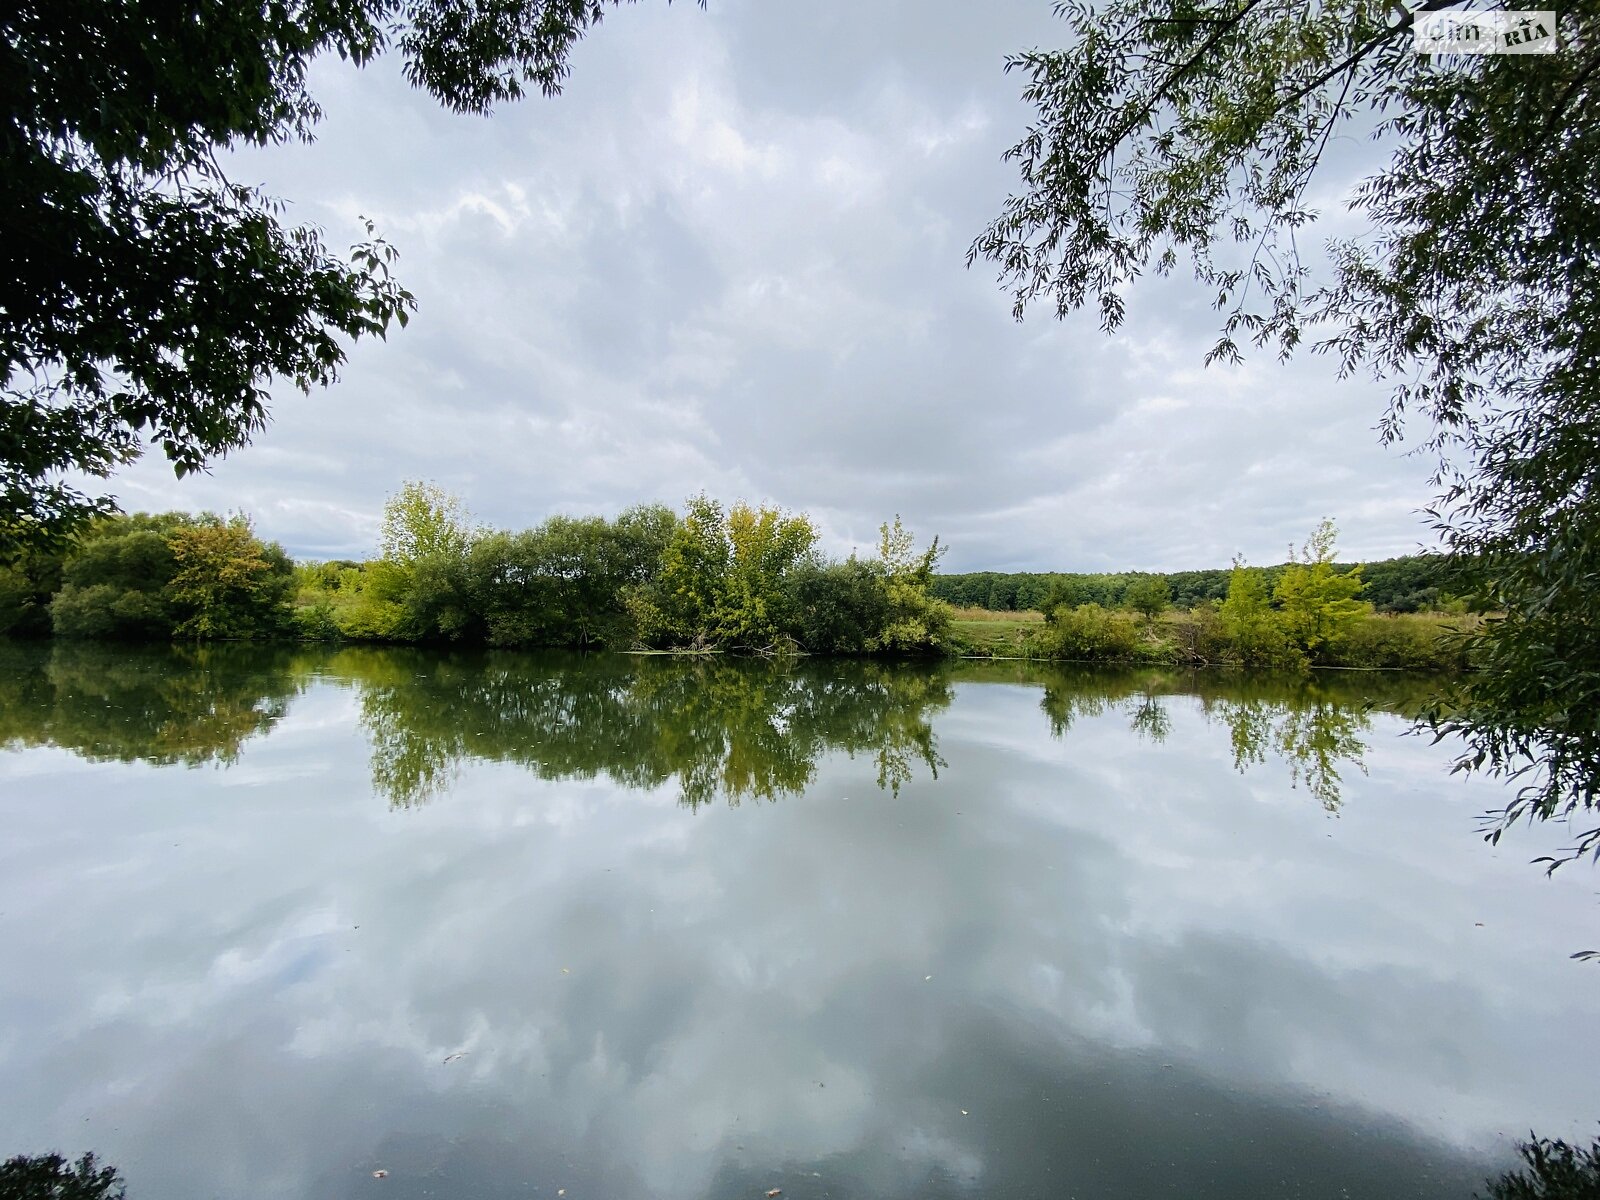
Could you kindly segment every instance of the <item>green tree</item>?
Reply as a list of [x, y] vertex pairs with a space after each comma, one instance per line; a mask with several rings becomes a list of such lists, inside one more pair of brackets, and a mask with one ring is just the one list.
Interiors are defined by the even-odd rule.
[[884, 574], [879, 563], [852, 557], [842, 562], [826, 563], [813, 558], [798, 565], [787, 577], [789, 631], [805, 651], [815, 654], [862, 654], [890, 621], [889, 600]]
[[1143, 615], [1148, 620], [1152, 620], [1171, 606], [1171, 591], [1165, 578], [1159, 575], [1141, 574], [1130, 581], [1123, 594], [1123, 604], [1128, 608]]
[[1281, 664], [1298, 659], [1270, 604], [1266, 580], [1262, 571], [1247, 566], [1241, 557], [1235, 557], [1230, 575], [1227, 594], [1218, 611], [1219, 619], [1225, 639], [1239, 659], [1248, 664]]
[[51, 630], [50, 602], [61, 586], [65, 554], [64, 550], [35, 547], [17, 555], [10, 564], [0, 563], [0, 636], [46, 636]]
[[467, 566], [472, 607], [484, 624], [487, 640], [496, 645], [588, 646], [595, 643], [624, 645], [636, 632], [627, 597], [656, 579], [678, 519], [667, 507], [654, 505], [630, 508], [611, 521], [598, 517], [578, 518], [552, 517], [536, 529], [516, 534], [494, 533], [474, 543]]
[[723, 506], [703, 493], [690, 498], [664, 550], [660, 575], [653, 585], [633, 592], [630, 604], [643, 639], [676, 647], [707, 643], [715, 637], [718, 613], [725, 606], [724, 593], [731, 557]]
[[1295, 645], [1312, 656], [1337, 644], [1360, 618], [1370, 612], [1372, 606], [1358, 599], [1363, 587], [1359, 565], [1341, 574], [1333, 566], [1333, 549], [1337, 534], [1333, 521], [1324, 518], [1298, 554], [1290, 546], [1290, 562], [1279, 577], [1273, 594], [1280, 607], [1280, 625]]
[[457, 557], [465, 553], [475, 535], [471, 520], [458, 498], [434, 484], [420, 481], [406, 481], [398, 492], [386, 502], [381, 522], [379, 545], [381, 558], [401, 566], [410, 566], [426, 556]]
[[[1600, 804], [1600, 479], [1600, 274], [1592, 268], [1600, 218], [1592, 165], [1600, 156], [1600, 3], [1587, 0], [1563, 6], [1556, 54], [1414, 54], [1411, 40], [1417, 15], [1458, 7], [1449, 1], [1336, 0], [1312, 6], [1285, 0], [1117, 0], [1062, 4], [1072, 44], [1012, 57], [1037, 116], [1010, 153], [1022, 183], [969, 251], [995, 264], [1019, 314], [1041, 299], [1061, 315], [1090, 304], [1108, 330], [1124, 320], [1123, 287], [1150, 269], [1165, 274], [1185, 259], [1223, 316], [1208, 360], [1236, 361], [1250, 344], [1291, 354], [1311, 328], [1345, 374], [1365, 370], [1394, 383], [1382, 434], [1397, 439], [1408, 419], [1422, 418], [1424, 443], [1442, 456], [1437, 524], [1480, 603], [1503, 614], [1475, 634], [1478, 672], [1433, 712], [1434, 728], [1468, 741], [1458, 766], [1518, 777], [1527, 787], [1505, 816], [1547, 817]], [[1320, 163], [1336, 132], [1365, 124], [1389, 162], [1354, 191], [1350, 211], [1367, 226], [1330, 246], [1325, 270], [1300, 257]], [[1583, 844], [1600, 849], [1600, 829]]]
[[125, 1200], [125, 1182], [116, 1168], [99, 1165], [93, 1153], [86, 1153], [74, 1164], [59, 1154], [14, 1157], [0, 1164], [0, 1200]]
[[62, 571], [62, 585], [50, 604], [53, 631], [60, 636], [134, 640], [170, 638], [176, 621], [167, 589], [178, 567], [170, 545], [170, 535], [194, 521], [186, 513], [154, 515], [138, 514], [101, 519], [90, 526], [73, 550]]
[[459, 499], [431, 482], [407, 481], [385, 504], [380, 531], [380, 559], [370, 568], [364, 587], [367, 609], [361, 616], [370, 621], [378, 637], [414, 640], [461, 637], [474, 622], [465, 575], [466, 557], [478, 533]]
[[153, 444], [184, 474], [246, 441], [266, 423], [269, 379], [291, 382], [303, 390], [331, 383], [345, 359], [345, 342], [404, 324], [415, 300], [391, 275], [394, 251], [372, 234], [345, 257], [328, 250], [316, 228], [285, 224], [282, 202], [226, 177], [218, 150], [309, 139], [322, 112], [306, 85], [312, 60], [330, 52], [359, 66], [395, 47], [404, 56], [406, 78], [457, 112], [481, 113], [530, 89], [559, 93], [573, 46], [607, 11], [605, 0], [512, 0], [464, 5], [454, 0], [307, 0], [303, 3], [215, 4], [192, 0], [52, 0], [0, 7], [0, 312], [0, 562], [27, 546], [50, 542], [113, 504], [62, 480], [66, 471], [104, 477]]
[[729, 511], [727, 518], [728, 557], [727, 574], [717, 613], [717, 632], [722, 639], [733, 644], [754, 648], [770, 646], [791, 624], [785, 580], [789, 573], [810, 553], [817, 539], [817, 530], [806, 515], [786, 515], [779, 509], [763, 506], [757, 510], [741, 503]]
[[933, 571], [944, 550], [936, 536], [926, 550], [917, 553], [913, 533], [905, 529], [897, 513], [892, 524], [880, 525], [879, 564], [884, 574], [887, 609], [885, 625], [868, 640], [868, 650], [900, 654], [942, 653], [950, 647], [952, 634], [952, 613], [949, 605], [931, 595]]

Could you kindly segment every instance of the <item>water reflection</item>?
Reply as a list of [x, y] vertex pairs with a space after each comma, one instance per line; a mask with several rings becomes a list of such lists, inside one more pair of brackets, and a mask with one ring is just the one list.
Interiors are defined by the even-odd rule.
[[[1487, 793], [1444, 780], [1443, 758], [1376, 709], [1410, 703], [1397, 680], [1267, 681], [1154, 672], [1105, 674], [991, 664], [911, 668], [310, 650], [264, 659], [254, 701], [303, 687], [285, 719], [233, 744], [233, 773], [99, 767], [26, 751], [0, 757], [0, 1030], [0, 1116], [9, 1152], [94, 1145], [125, 1169], [134, 1198], [501, 1197], [821, 1198], [1178, 1196], [1198, 1200], [1395, 1196], [1460, 1200], [1492, 1170], [1497, 1130], [1572, 1131], [1596, 1109], [1597, 1052], [1564, 1032], [1593, 1024], [1589, 969], [1566, 961], [1591, 881], [1550, 879], [1486, 852], [1470, 826]], [[1344, 776], [1348, 815], [1334, 825], [1302, 791], [1283, 804], [1259, 801], [1288, 787], [1280, 756], [1318, 740], [1274, 732], [1319, 708], [1355, 718], [1370, 781], [1328, 752]], [[7, 671], [3, 708], [12, 745], [105, 746], [57, 717], [56, 648]], [[203, 696], [241, 672], [177, 656], [173, 684]], [[197, 702], [154, 692], [146, 705], [199, 723]], [[719, 800], [779, 796], [805, 786], [804, 800], [726, 812]], [[368, 788], [375, 765], [385, 797], [422, 806], [387, 814]], [[693, 821], [670, 805], [676, 794], [704, 806]]]
[[879, 787], [895, 794], [920, 766], [936, 777], [942, 765], [930, 717], [951, 703], [949, 672], [861, 662], [783, 665], [738, 660], [621, 656], [559, 657], [493, 654], [442, 657], [421, 652], [348, 651], [327, 664], [327, 674], [354, 680], [360, 688], [362, 723], [371, 739], [373, 787], [398, 807], [417, 805], [439, 794], [466, 760], [516, 763], [544, 779], [591, 779], [602, 775], [632, 789], [674, 784], [691, 811], [720, 796], [731, 802], [796, 795], [812, 781], [820, 756], [833, 751], [873, 757]]
[[871, 756], [879, 788], [894, 794], [920, 770], [936, 779], [943, 766], [934, 725], [959, 683], [1012, 683], [1042, 689], [1039, 705], [1053, 737], [1065, 740], [1079, 721], [1119, 714], [1140, 740], [1157, 747], [1171, 734], [1173, 697], [1194, 697], [1208, 721], [1226, 731], [1233, 762], [1241, 773], [1275, 759], [1330, 813], [1340, 809], [1344, 774], [1364, 770], [1373, 709], [1410, 713], [1420, 704], [1427, 683], [1406, 677], [1338, 674], [1281, 677], [985, 663], [903, 665], [832, 661], [783, 665], [747, 660], [497, 653], [445, 654], [423, 650], [229, 647], [132, 648], [70, 643], [0, 645], [0, 743], [16, 747], [56, 744], [95, 760], [233, 764], [248, 740], [270, 731], [313, 675], [355, 688], [370, 748], [372, 788], [396, 807], [416, 807], [442, 794], [469, 761], [513, 763], [546, 780], [604, 778], [631, 788], [675, 787], [691, 811], [715, 799], [770, 801], [804, 792], [825, 753]]
[[1080, 719], [1122, 714], [1138, 738], [1159, 746], [1171, 731], [1172, 719], [1166, 697], [1196, 696], [1207, 719], [1226, 728], [1235, 769], [1242, 773], [1273, 758], [1287, 764], [1293, 786], [1303, 786], [1329, 813], [1336, 813], [1342, 804], [1342, 771], [1353, 768], [1363, 773], [1374, 709], [1408, 714], [1418, 710], [1426, 695], [1427, 681], [1413, 676], [1343, 673], [1280, 676], [1166, 671], [1109, 671], [1070, 667], [1036, 668], [1017, 674], [1017, 681], [1043, 684], [1041, 706], [1055, 738], [1065, 738]]
[[91, 761], [148, 762], [160, 765], [234, 764], [247, 741], [270, 730], [285, 715], [290, 700], [304, 688], [304, 678], [290, 649], [219, 645], [184, 647], [122, 647], [90, 643], [16, 643], [0, 639], [0, 747], [57, 746], [71, 750]]

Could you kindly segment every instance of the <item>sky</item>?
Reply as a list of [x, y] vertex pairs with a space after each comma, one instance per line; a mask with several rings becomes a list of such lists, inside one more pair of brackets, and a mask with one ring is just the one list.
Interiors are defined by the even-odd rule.
[[[127, 509], [243, 510], [297, 558], [373, 556], [383, 502], [407, 480], [429, 480], [456, 495], [484, 526], [521, 530], [555, 513], [610, 515], [636, 502], [681, 503], [694, 493], [809, 512], [829, 554], [872, 548], [879, 524], [899, 514], [922, 542], [936, 534], [948, 548], [942, 570], [1169, 570], [1281, 561], [1326, 515], [1339, 523], [1341, 560], [1378, 559], [1430, 546], [1428, 460], [1378, 442], [1386, 389], [1368, 379], [1340, 380], [1328, 358], [1253, 355], [1241, 367], [1201, 366], [1219, 317], [1188, 277], [1138, 282], [1119, 333], [1104, 335], [1091, 312], [1059, 322], [1047, 304], [1017, 323], [991, 267], [964, 265], [967, 248], [1016, 183], [1002, 156], [1029, 120], [1005, 54], [1065, 40], [1046, 0], [818, 0], [803, 7], [734, 0], [617, 9], [575, 52], [565, 93], [502, 106], [489, 118], [454, 115], [403, 83], [397, 54], [358, 70], [334, 60], [317, 63], [310, 82], [326, 113], [316, 141], [235, 154], [232, 176], [289, 200], [288, 219], [319, 227], [333, 248], [360, 241], [364, 216], [400, 251], [399, 276], [420, 304], [409, 328], [354, 345], [339, 383], [308, 395], [275, 385], [270, 427], [203, 475], [179, 481], [156, 455], [117, 475], [108, 486]], [[1351, 228], [1342, 200], [1364, 153], [1350, 140], [1317, 198], [1335, 232]]]

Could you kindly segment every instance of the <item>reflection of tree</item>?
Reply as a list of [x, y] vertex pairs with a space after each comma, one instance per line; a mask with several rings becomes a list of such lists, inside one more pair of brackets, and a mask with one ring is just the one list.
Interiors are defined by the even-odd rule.
[[177, 647], [137, 647], [61, 641], [51, 644], [0, 643], [0, 746], [62, 746], [92, 761], [137, 761], [194, 766], [209, 762], [234, 763], [245, 741], [270, 729], [284, 715], [288, 700], [300, 690], [290, 648], [214, 644]]
[[1332, 813], [1340, 808], [1342, 768], [1350, 763], [1363, 772], [1370, 710], [1375, 707], [1415, 713], [1425, 686], [1405, 676], [1255, 675], [1078, 669], [1032, 669], [1018, 682], [1043, 683], [1045, 692], [1041, 705], [1056, 737], [1064, 736], [1078, 718], [1120, 713], [1126, 715], [1134, 732], [1160, 744], [1170, 731], [1171, 719], [1160, 697], [1177, 693], [1197, 695], [1207, 716], [1219, 719], [1228, 727], [1234, 763], [1240, 771], [1265, 762], [1269, 752], [1287, 763], [1295, 786], [1302, 784]]
[[1166, 708], [1157, 697], [1147, 692], [1139, 696], [1130, 713], [1130, 724], [1135, 733], [1157, 744], [1163, 743], [1171, 728], [1171, 717]]
[[1341, 801], [1339, 766], [1347, 761], [1365, 773], [1364, 755], [1367, 746], [1361, 735], [1371, 728], [1366, 709], [1349, 707], [1324, 699], [1306, 696], [1296, 703], [1273, 703], [1261, 700], [1223, 701], [1213, 707], [1230, 729], [1235, 765], [1242, 773], [1248, 765], [1263, 763], [1268, 745], [1288, 763], [1294, 785], [1304, 784], [1329, 813], [1338, 811]]
[[942, 670], [852, 662], [782, 666], [746, 660], [616, 656], [565, 657], [503, 653], [441, 656], [418, 651], [345, 651], [329, 664], [331, 674], [351, 676], [361, 689], [362, 720], [372, 741], [374, 786], [399, 807], [424, 802], [444, 788], [461, 762], [475, 759], [517, 763], [548, 779], [608, 777], [628, 787], [653, 787], [674, 781], [691, 809], [721, 795], [731, 802], [799, 793], [811, 782], [819, 756], [831, 750], [874, 755], [880, 787], [897, 792], [920, 761], [936, 774], [941, 765], [928, 713], [951, 702], [947, 676]]

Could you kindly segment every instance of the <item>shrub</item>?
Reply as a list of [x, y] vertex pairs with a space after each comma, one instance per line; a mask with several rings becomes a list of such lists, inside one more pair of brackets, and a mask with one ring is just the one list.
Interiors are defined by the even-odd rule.
[[1459, 635], [1464, 618], [1421, 613], [1415, 614], [1369, 615], [1350, 626], [1327, 657], [1329, 665], [1371, 668], [1394, 668], [1420, 670], [1464, 669], [1468, 666], [1464, 641]]
[[1138, 623], [1130, 613], [1107, 610], [1093, 603], [1070, 608], [1064, 605], [1047, 614], [1047, 625], [1030, 639], [1028, 647], [1031, 653], [1041, 657], [1086, 661], [1127, 661], [1142, 657]]
[[791, 625], [788, 631], [810, 654], [859, 654], [865, 651], [871, 639], [888, 624], [889, 599], [882, 572], [873, 564], [853, 558], [837, 563], [808, 562], [795, 569], [786, 582]]

